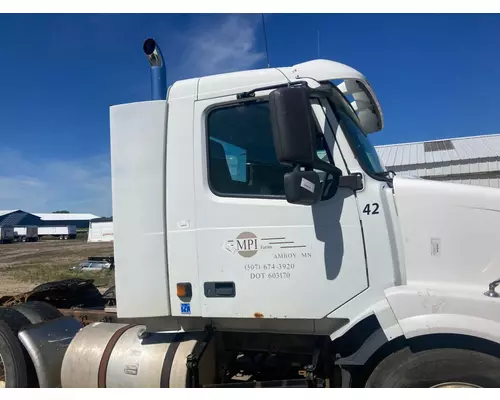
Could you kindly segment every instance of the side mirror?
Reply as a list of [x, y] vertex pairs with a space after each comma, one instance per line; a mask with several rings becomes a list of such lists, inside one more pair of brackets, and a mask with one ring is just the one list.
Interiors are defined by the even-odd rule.
[[313, 205], [320, 201], [321, 197], [321, 184], [319, 176], [315, 171], [301, 171], [297, 166], [293, 171], [285, 174], [284, 179], [284, 183], [286, 198], [289, 203], [304, 205]]
[[286, 198], [289, 203], [304, 205], [312, 205], [317, 203], [321, 200], [323, 195], [327, 198], [332, 198], [336, 193], [339, 187], [339, 181], [341, 174], [341, 170], [334, 167], [336, 169], [335, 173], [324, 174], [324, 178], [325, 182], [322, 182], [320, 176], [316, 171], [306, 170], [301, 170], [298, 165], [293, 171], [285, 174], [284, 179], [284, 186]]
[[316, 131], [314, 125], [314, 118], [310, 104], [308, 89], [305, 87], [284, 87], [270, 92], [269, 99], [270, 114], [273, 137], [277, 158], [281, 163], [306, 166], [312, 166], [316, 158], [315, 149], [315, 137]]
[[277, 159], [284, 164], [299, 165], [307, 169], [315, 169], [326, 172], [336, 174], [338, 173], [338, 169], [329, 163], [318, 158], [316, 151], [316, 135], [317, 131], [309, 97], [310, 90], [306, 87], [302, 86], [290, 86], [277, 89], [270, 93], [269, 98], [270, 115], [273, 137]]
[[306, 86], [290, 86], [277, 89], [270, 93], [269, 98], [270, 115], [273, 137], [277, 159], [281, 164], [290, 164], [295, 167], [293, 172], [285, 174], [284, 181], [287, 201], [294, 204], [311, 205], [317, 203], [321, 198], [322, 187], [319, 176], [313, 169], [326, 172], [335, 178], [330, 183], [337, 186], [332, 188], [335, 194], [341, 172], [338, 168], [320, 159], [316, 152], [316, 130], [314, 117], [309, 97], [310, 91]]

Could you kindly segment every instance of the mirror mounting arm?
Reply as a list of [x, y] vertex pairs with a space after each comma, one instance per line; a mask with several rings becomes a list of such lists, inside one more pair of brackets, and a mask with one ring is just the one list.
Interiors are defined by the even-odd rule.
[[268, 86], [256, 88], [251, 90], [251, 91], [239, 93], [237, 95], [237, 100], [255, 97], [256, 92], [262, 91], [266, 91], [286, 87], [296, 87], [303, 86], [308, 87], [308, 86], [307, 82], [303, 81], [296, 81], [294, 82], [289, 82], [287, 83]]
[[326, 172], [334, 176], [340, 176], [342, 175], [342, 171], [340, 169], [333, 165], [318, 158], [312, 162], [314, 163], [310, 166], [314, 169], [315, 169]]
[[339, 187], [342, 187], [349, 188], [354, 191], [358, 191], [363, 189], [363, 185], [362, 174], [360, 173], [353, 173], [353, 174], [342, 176], [339, 179]]

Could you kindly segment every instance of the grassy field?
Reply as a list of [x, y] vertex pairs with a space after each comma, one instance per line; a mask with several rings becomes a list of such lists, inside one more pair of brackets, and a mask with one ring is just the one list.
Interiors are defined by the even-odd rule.
[[37, 285], [45, 282], [75, 277], [94, 279], [94, 284], [99, 287], [106, 288], [114, 284], [114, 274], [108, 271], [100, 272], [78, 272], [70, 271], [69, 268], [85, 260], [90, 256], [108, 256], [113, 255], [113, 248], [112, 243], [89, 243], [80, 239], [66, 241], [52, 240], [30, 243], [0, 244], [0, 296], [17, 294], [31, 289]]

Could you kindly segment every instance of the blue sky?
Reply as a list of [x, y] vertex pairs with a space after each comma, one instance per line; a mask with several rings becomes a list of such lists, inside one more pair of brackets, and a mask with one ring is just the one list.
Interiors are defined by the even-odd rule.
[[[110, 14], [106, 15], [4, 15], [0, 16], [0, 145], [0, 209], [20, 208], [34, 212], [49, 212], [57, 209], [111, 215], [111, 193], [109, 161], [109, 105], [149, 99], [150, 93], [148, 64], [142, 52], [143, 39], [151, 36], [160, 42], [168, 65], [168, 81], [208, 74], [266, 66], [260, 15], [169, 14], [157, 15]], [[371, 136], [374, 144], [383, 144], [500, 132], [497, 103], [500, 86], [500, 15], [364, 14], [275, 14], [266, 16], [271, 66], [288, 66], [318, 57], [317, 34], [320, 29], [320, 57], [346, 63], [361, 71], [368, 77], [382, 104], [386, 125], [384, 131]]]

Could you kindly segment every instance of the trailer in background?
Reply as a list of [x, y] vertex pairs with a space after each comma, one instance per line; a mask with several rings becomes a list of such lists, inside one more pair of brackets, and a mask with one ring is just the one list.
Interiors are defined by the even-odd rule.
[[77, 229], [74, 225], [67, 226], [56, 226], [38, 227], [38, 236], [41, 237], [46, 236], [50, 236], [57, 237], [62, 240], [72, 239], [76, 238]]
[[38, 227], [36, 226], [18, 226], [14, 227], [14, 235], [18, 241], [29, 242], [35, 242], [39, 240], [38, 233]]
[[114, 241], [113, 222], [112, 218], [98, 218], [90, 221], [88, 235], [88, 242], [110, 242]]
[[9, 225], [4, 225], [0, 226], [0, 243], [10, 243], [14, 241], [14, 230], [13, 226]]

